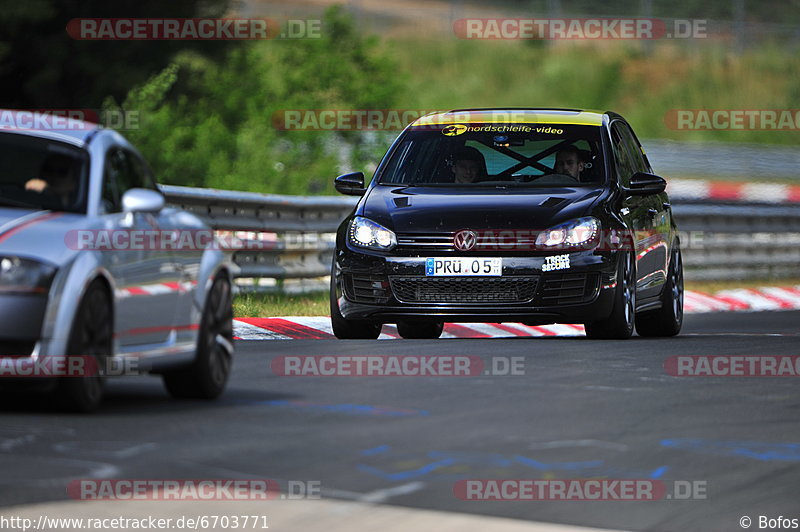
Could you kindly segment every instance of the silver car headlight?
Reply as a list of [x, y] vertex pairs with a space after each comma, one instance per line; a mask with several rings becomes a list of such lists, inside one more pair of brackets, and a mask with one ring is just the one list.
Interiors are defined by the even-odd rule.
[[540, 233], [537, 237], [536, 246], [545, 249], [564, 249], [585, 248], [593, 243], [598, 239], [600, 232], [600, 221], [593, 217], [584, 217], [552, 227]]
[[49, 289], [56, 272], [56, 267], [36, 261], [13, 256], [0, 256], [0, 293], [46, 293]]
[[366, 218], [357, 216], [351, 220], [348, 233], [350, 243], [357, 246], [372, 249], [385, 251], [390, 250], [396, 246], [397, 242], [396, 236], [394, 232]]

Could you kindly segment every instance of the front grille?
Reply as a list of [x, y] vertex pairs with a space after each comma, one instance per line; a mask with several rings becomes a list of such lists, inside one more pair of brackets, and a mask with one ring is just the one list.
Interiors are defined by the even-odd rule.
[[37, 342], [35, 341], [20, 341], [4, 340], [0, 339], [0, 356], [5, 357], [27, 357], [31, 355]]
[[424, 234], [416, 233], [401, 234], [397, 234], [397, 240], [398, 248], [421, 248], [430, 249], [453, 250], [453, 237], [454, 233], [428, 233]]
[[373, 304], [379, 304], [388, 302], [389, 296], [388, 290], [389, 286], [386, 277], [380, 276], [354, 275], [347, 275], [345, 278], [345, 289], [348, 299], [358, 303]]
[[487, 278], [465, 277], [417, 277], [390, 277], [391, 288], [398, 301], [405, 303], [482, 303], [487, 304], [500, 303], [524, 303], [529, 302], [535, 297], [537, 282], [537, 277], [509, 277]]
[[[482, 252], [497, 251], [520, 251], [533, 250], [535, 246], [536, 234], [528, 231], [478, 231], [477, 241], [472, 251]], [[428, 250], [443, 250], [454, 251], [454, 239], [455, 233], [402, 233], [397, 235], [398, 248]]]
[[549, 274], [542, 277], [542, 288], [540, 298], [542, 305], [554, 305], [577, 304], [583, 303], [589, 301], [594, 298], [598, 290], [599, 280], [599, 275], [596, 273], [577, 273], [573, 274]]

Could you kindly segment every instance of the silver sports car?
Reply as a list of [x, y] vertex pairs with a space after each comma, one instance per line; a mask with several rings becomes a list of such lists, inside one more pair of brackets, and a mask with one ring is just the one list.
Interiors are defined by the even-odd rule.
[[[233, 353], [231, 262], [215, 243], [211, 229], [191, 213], [167, 206], [142, 155], [117, 132], [85, 122], [54, 123], [36, 115], [26, 121], [14, 111], [5, 111], [31, 127], [0, 127], [0, 372], [2, 384], [23, 380], [49, 383], [59, 405], [78, 411], [90, 411], [101, 403], [104, 381], [109, 375], [141, 372], [161, 375], [169, 393], [174, 397], [212, 399], [222, 394], [229, 375]], [[56, 371], [90, 366], [70, 363], [94, 361], [93, 371]], [[173, 246], [181, 235], [189, 235], [194, 245]], [[211, 239], [199, 239], [196, 235], [211, 235]]]

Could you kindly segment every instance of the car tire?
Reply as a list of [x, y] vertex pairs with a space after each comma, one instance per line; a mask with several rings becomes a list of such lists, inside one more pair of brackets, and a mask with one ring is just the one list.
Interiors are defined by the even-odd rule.
[[330, 294], [330, 301], [331, 323], [334, 335], [339, 339], [377, 339], [381, 332], [382, 324], [359, 320], [349, 320], [344, 318], [340, 311], [336, 295], [335, 279], [335, 275], [332, 271], [331, 277]]
[[636, 286], [635, 260], [633, 253], [626, 252], [618, 267], [617, 284], [615, 291], [613, 308], [610, 316], [606, 319], [585, 324], [586, 337], [593, 339], [627, 339], [631, 337], [634, 329], [635, 318]]
[[682, 256], [679, 246], [676, 244], [662, 296], [662, 308], [636, 316], [636, 329], [639, 336], [656, 337], [669, 337], [677, 335], [682, 328], [684, 294]]
[[440, 337], [442, 333], [444, 323], [440, 321], [402, 321], [397, 323], [397, 329], [400, 336], [405, 339], [436, 339]]
[[62, 377], [57, 381], [55, 391], [57, 403], [65, 411], [86, 413], [96, 410], [101, 404], [104, 393], [104, 383], [103, 368], [106, 359], [111, 356], [113, 347], [113, 327], [111, 298], [107, 286], [100, 280], [95, 280], [89, 285], [76, 310], [69, 336], [66, 355], [70, 357], [92, 357], [93, 363], [85, 363], [80, 366], [90, 369], [87, 375]]
[[192, 365], [181, 370], [164, 373], [163, 378], [166, 389], [172, 397], [180, 398], [212, 400], [220, 396], [225, 388], [231, 371], [233, 355], [233, 317], [231, 284], [225, 276], [219, 275], [215, 279], [207, 296], [198, 333], [195, 359]]

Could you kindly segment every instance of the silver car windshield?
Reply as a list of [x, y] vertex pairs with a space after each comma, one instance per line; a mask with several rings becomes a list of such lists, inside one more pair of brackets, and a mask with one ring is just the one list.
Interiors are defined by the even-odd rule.
[[0, 133], [0, 205], [40, 210], [48, 210], [85, 213], [88, 184], [88, 156], [84, 150], [68, 144], [38, 137], [13, 133]]

